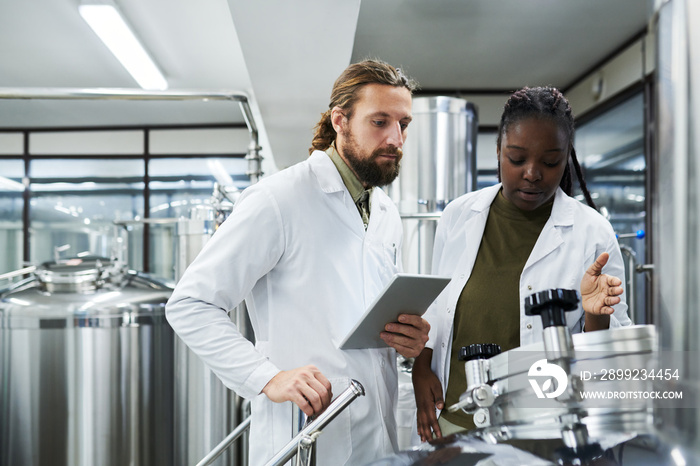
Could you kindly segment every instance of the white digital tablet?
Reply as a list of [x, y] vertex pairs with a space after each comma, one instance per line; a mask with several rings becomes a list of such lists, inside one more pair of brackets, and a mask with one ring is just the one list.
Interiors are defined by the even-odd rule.
[[384, 331], [385, 325], [391, 322], [397, 322], [399, 314], [412, 314], [423, 315], [431, 304], [448, 284], [451, 278], [429, 275], [405, 274], [396, 274], [345, 338], [339, 346], [340, 349], [359, 349], [388, 347], [386, 343], [380, 338], [380, 332]]

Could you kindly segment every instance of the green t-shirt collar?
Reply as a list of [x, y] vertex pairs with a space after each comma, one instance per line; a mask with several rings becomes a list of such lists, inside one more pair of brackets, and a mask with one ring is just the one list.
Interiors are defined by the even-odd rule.
[[356, 204], [358, 203], [365, 192], [367, 192], [370, 199], [371, 199], [371, 194], [374, 188], [365, 189], [361, 182], [350, 168], [345, 162], [337, 151], [333, 143], [326, 151], [326, 153], [330, 158], [336, 167], [343, 181], [349, 192], [351, 197]]

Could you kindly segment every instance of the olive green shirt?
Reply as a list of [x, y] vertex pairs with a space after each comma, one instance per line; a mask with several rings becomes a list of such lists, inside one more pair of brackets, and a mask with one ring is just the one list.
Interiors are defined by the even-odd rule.
[[[476, 343], [496, 343], [505, 351], [520, 346], [520, 323], [519, 286], [522, 270], [551, 212], [553, 200], [532, 211], [521, 210], [505, 198], [501, 190], [491, 205], [485, 228], [472, 272], [458, 300], [455, 312], [448, 384], [445, 403], [448, 407], [458, 402], [460, 396], [466, 389], [465, 363], [458, 359], [460, 348]], [[440, 415], [450, 422], [469, 429], [474, 428], [472, 416], [460, 410], [451, 414], [446, 410]]]
[[361, 182], [350, 168], [341, 157], [333, 144], [326, 151], [339, 172], [341, 177], [353, 200], [357, 207], [362, 219], [366, 231], [369, 222], [371, 193], [374, 188], [365, 189]]

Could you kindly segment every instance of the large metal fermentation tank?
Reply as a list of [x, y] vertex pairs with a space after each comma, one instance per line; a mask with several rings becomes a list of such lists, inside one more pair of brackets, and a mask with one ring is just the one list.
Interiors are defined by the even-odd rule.
[[109, 259], [89, 257], [57, 263], [47, 263], [37, 268], [29, 278], [19, 282], [0, 296], [0, 464], [4, 466], [75, 466], [172, 465], [173, 333], [165, 320], [164, 309], [172, 290], [169, 286], [126, 268]]
[[[657, 40], [657, 57], [655, 99], [655, 118], [656, 152], [653, 169], [653, 217], [652, 221], [654, 277], [653, 284], [653, 319], [659, 330], [660, 352], [682, 361], [683, 380], [674, 389], [683, 389], [684, 403], [700, 407], [700, 363], [698, 357], [700, 349], [700, 263], [700, 120], [697, 113], [700, 108], [700, 4], [694, 0], [671, 0], [663, 2], [658, 0], [654, 24]], [[655, 413], [660, 435], [700, 454], [700, 409], [664, 409], [658, 408]], [[661, 386], [661, 390], [675, 387]]]
[[[186, 466], [195, 465], [220, 443], [244, 418], [247, 413], [242, 398], [227, 388], [209, 368], [176, 336], [174, 341], [175, 381], [174, 407], [175, 452], [174, 466]], [[209, 202], [190, 209], [189, 216], [177, 219], [175, 231], [175, 280], [179, 279], [220, 225], [227, 217], [240, 194], [238, 190], [217, 185]], [[218, 466], [247, 465], [247, 434], [224, 451], [212, 464]], [[245, 336], [253, 335], [246, 312], [245, 305], [242, 303], [230, 313], [231, 319]]]
[[439, 214], [449, 202], [463, 194], [475, 190], [477, 185], [476, 152], [476, 140], [478, 128], [477, 106], [462, 98], [442, 96], [431, 97], [417, 97], [413, 99], [413, 117], [403, 149], [404, 155], [399, 176], [390, 188], [390, 194], [404, 220], [404, 247], [403, 251], [404, 269], [409, 272], [430, 273], [434, 235]]

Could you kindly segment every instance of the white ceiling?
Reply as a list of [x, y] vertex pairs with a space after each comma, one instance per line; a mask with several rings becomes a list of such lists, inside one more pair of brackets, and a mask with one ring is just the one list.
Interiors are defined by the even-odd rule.
[[[364, 0], [196, 0], [114, 0], [165, 74], [171, 90], [242, 91], [251, 95], [253, 109], [263, 133], [263, 153], [281, 168], [306, 157], [314, 124], [327, 105], [332, 82], [348, 63], [367, 57], [379, 57], [402, 68], [419, 81], [423, 90], [453, 92], [514, 90], [522, 86], [547, 84], [566, 88], [644, 30], [650, 16], [652, 0]], [[0, 87], [136, 88], [135, 84], [77, 14], [80, 0], [0, 0]], [[179, 125], [244, 122], [237, 105], [227, 102], [172, 102], [0, 100], [0, 128], [91, 126]]]

